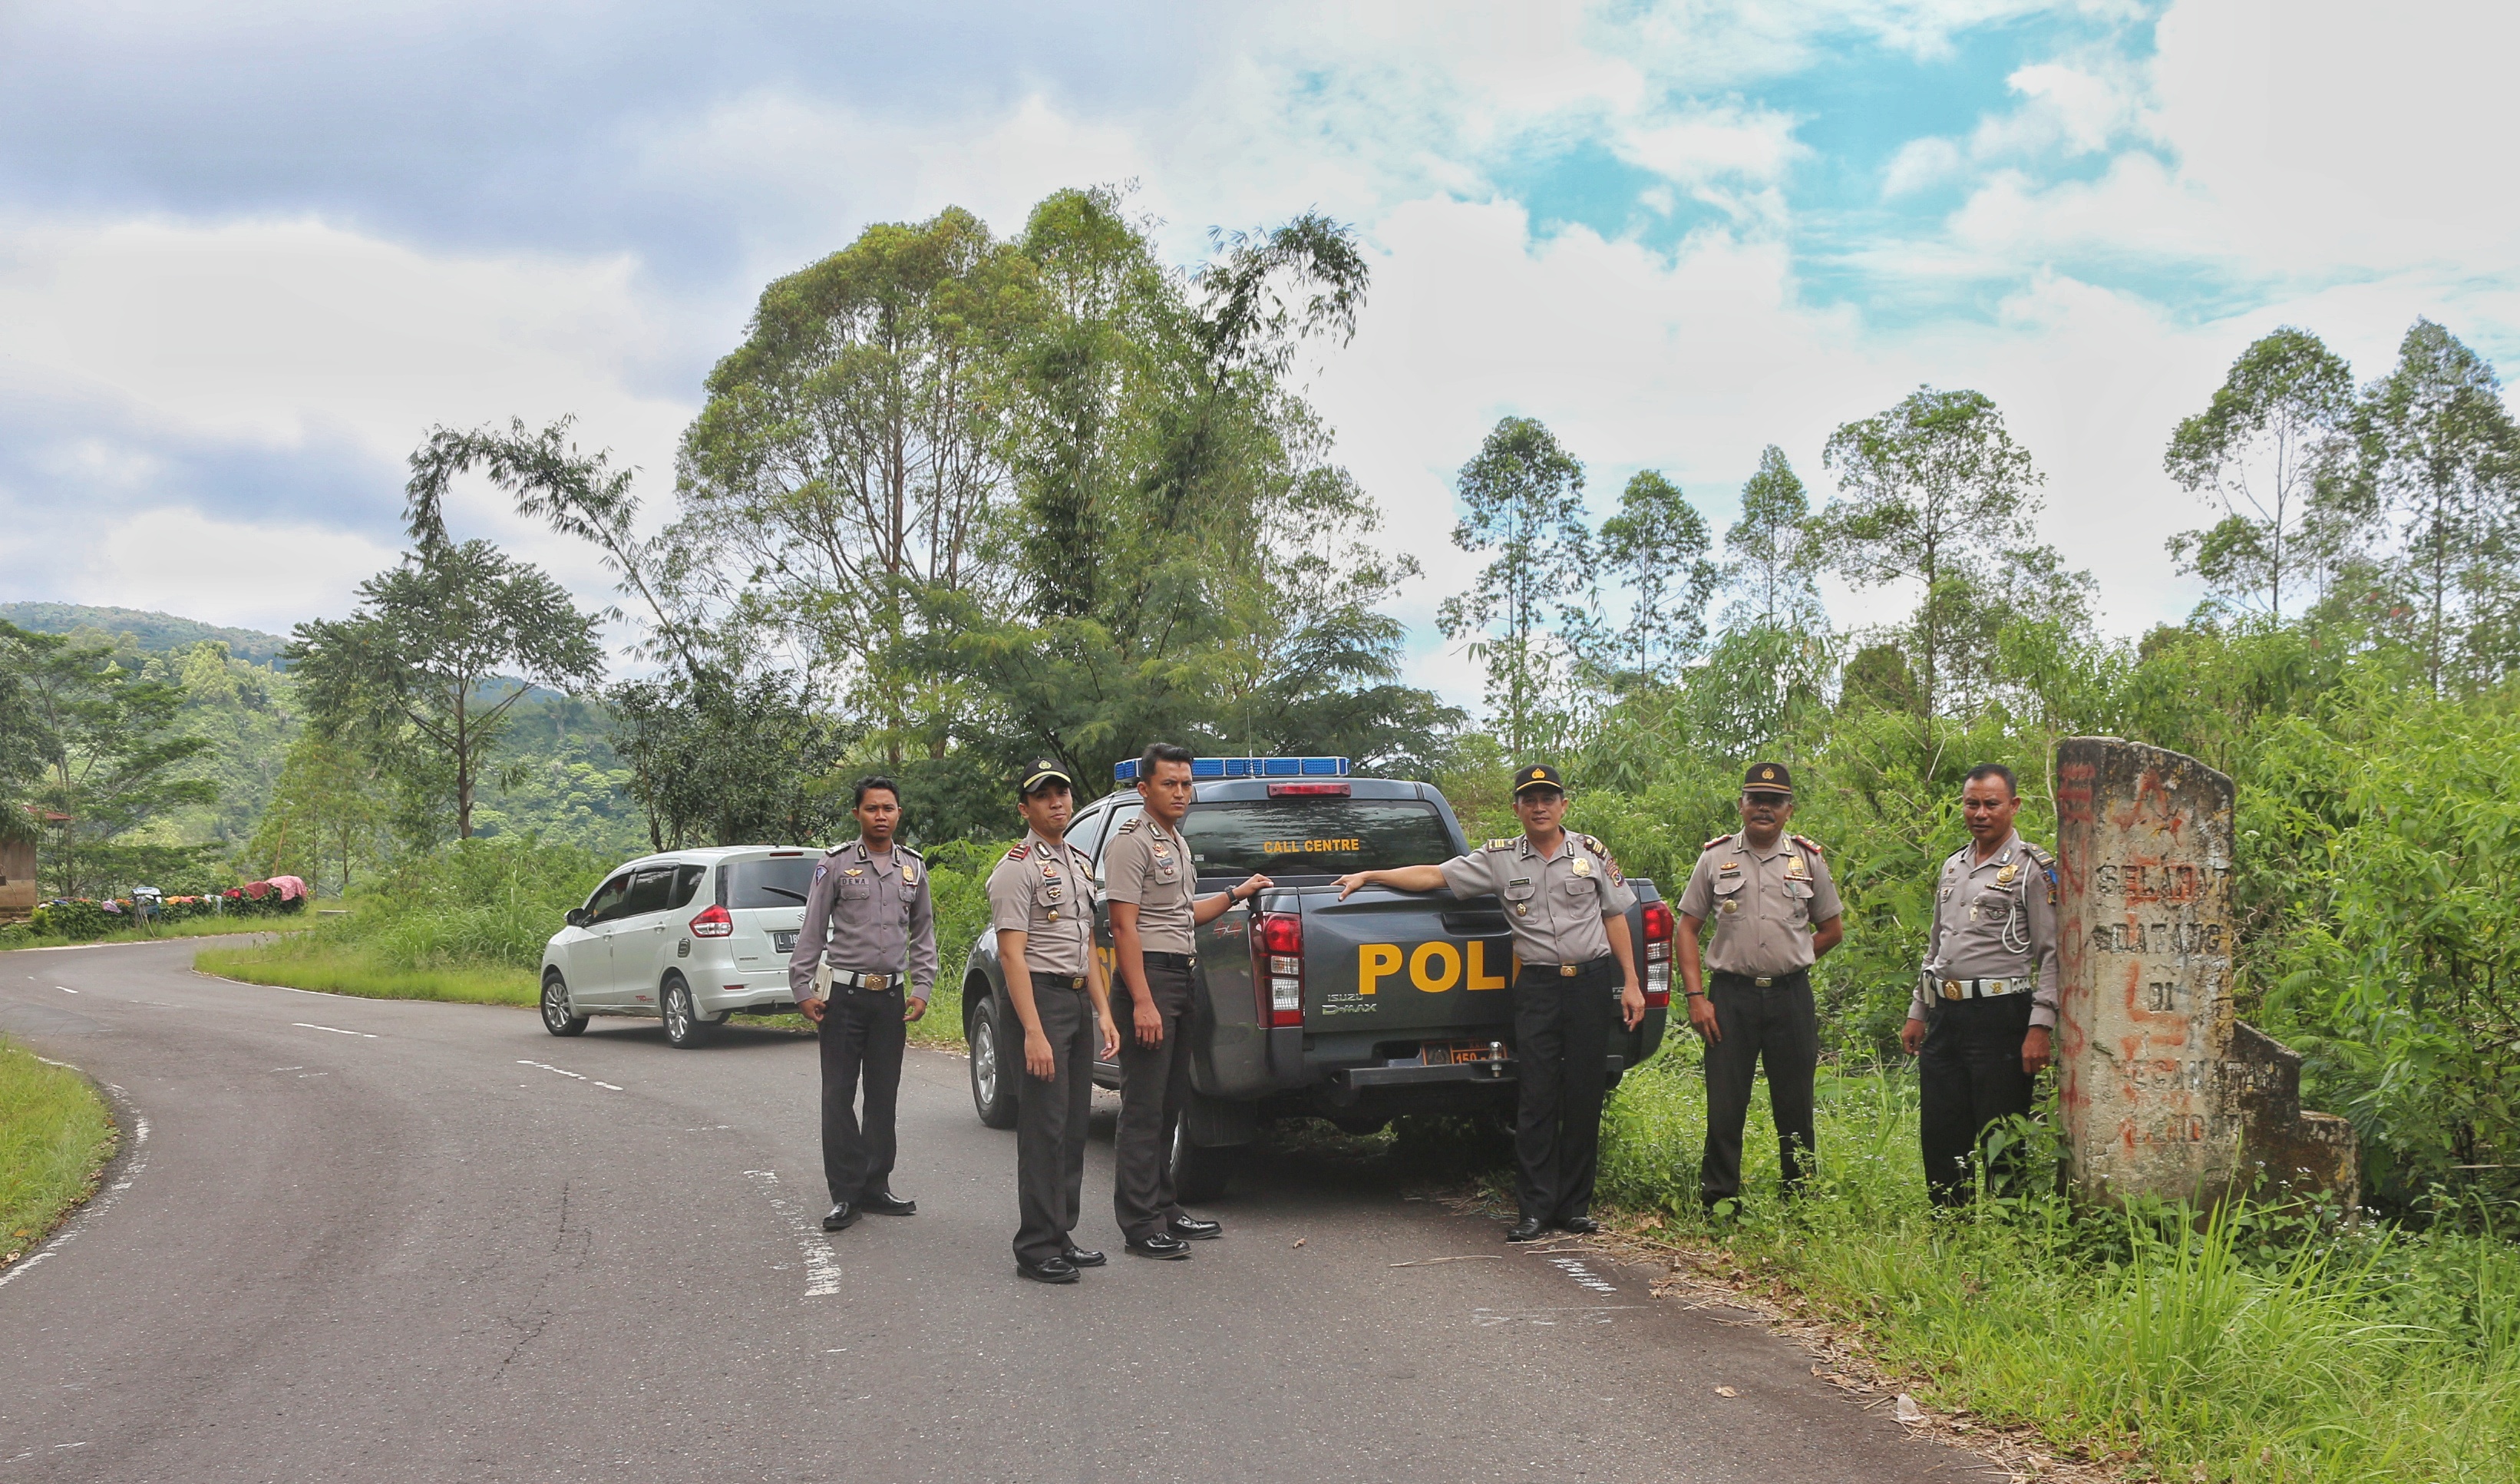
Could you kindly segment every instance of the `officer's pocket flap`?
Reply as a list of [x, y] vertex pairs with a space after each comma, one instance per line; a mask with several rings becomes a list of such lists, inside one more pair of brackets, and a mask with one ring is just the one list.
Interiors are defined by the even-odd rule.
[[1814, 885], [1810, 880], [1788, 878], [1783, 883], [1785, 893], [1790, 897], [1808, 899], [1814, 895]]
[[1720, 896], [1729, 896], [1740, 891], [1746, 879], [1746, 874], [1737, 874], [1730, 876], [1718, 876], [1712, 885], [1713, 892]]
[[1502, 897], [1508, 901], [1527, 901], [1533, 898], [1537, 890], [1536, 882], [1529, 878], [1509, 880], [1501, 893]]

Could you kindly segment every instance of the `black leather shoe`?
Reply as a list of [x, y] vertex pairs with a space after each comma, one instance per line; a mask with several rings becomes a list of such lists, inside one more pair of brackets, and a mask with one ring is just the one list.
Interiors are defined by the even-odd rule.
[[1142, 1239], [1134, 1238], [1127, 1240], [1126, 1249], [1131, 1255], [1161, 1260], [1181, 1260], [1190, 1258], [1192, 1253], [1188, 1243], [1179, 1237], [1159, 1233]]
[[822, 1220], [822, 1228], [827, 1232], [838, 1232], [856, 1223], [864, 1213], [859, 1207], [849, 1202], [837, 1202]]
[[1589, 1236], [1598, 1234], [1601, 1229], [1597, 1221], [1587, 1216], [1578, 1216], [1560, 1220], [1555, 1224], [1560, 1230], [1571, 1234]]
[[1538, 1217], [1524, 1217], [1508, 1230], [1505, 1239], [1509, 1242], [1527, 1242], [1541, 1239], [1546, 1234], [1546, 1224]]
[[1083, 1248], [1070, 1244], [1061, 1255], [1067, 1263], [1078, 1269], [1103, 1266], [1107, 1261], [1106, 1255], [1102, 1251]]
[[1016, 1265], [1020, 1276], [1031, 1281], [1051, 1284], [1073, 1284], [1080, 1281], [1075, 1265], [1061, 1257], [1052, 1257], [1035, 1264], [1018, 1259]]
[[1187, 1240], [1209, 1239], [1221, 1237], [1223, 1228], [1219, 1222], [1187, 1217], [1172, 1217], [1167, 1224], [1167, 1232], [1170, 1236]]
[[899, 1197], [886, 1190], [864, 1193], [856, 1204], [865, 1211], [891, 1216], [910, 1216], [917, 1212], [916, 1200]]

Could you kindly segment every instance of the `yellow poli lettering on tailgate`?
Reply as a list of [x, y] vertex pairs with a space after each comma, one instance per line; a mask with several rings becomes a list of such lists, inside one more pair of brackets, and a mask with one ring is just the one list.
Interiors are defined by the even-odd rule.
[[1467, 949], [1467, 988], [1472, 991], [1497, 990], [1505, 988], [1508, 980], [1503, 975], [1487, 974], [1484, 961], [1487, 942], [1474, 939], [1469, 942]]
[[1377, 979], [1398, 972], [1403, 962], [1402, 952], [1396, 944], [1364, 944], [1359, 947], [1358, 993], [1366, 995], [1374, 994]]
[[1409, 960], [1412, 982], [1421, 991], [1439, 993], [1452, 989], [1459, 980], [1462, 967], [1460, 952], [1450, 942], [1438, 940], [1419, 944]]

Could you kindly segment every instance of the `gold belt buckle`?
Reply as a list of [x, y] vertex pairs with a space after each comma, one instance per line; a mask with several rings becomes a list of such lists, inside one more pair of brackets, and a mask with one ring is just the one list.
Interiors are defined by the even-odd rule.
[[862, 975], [861, 986], [867, 990], [879, 992], [888, 989], [893, 981], [889, 976], [881, 974]]
[[1579, 966], [1569, 965], [1560, 965], [1557, 971], [1561, 977], [1575, 977], [1579, 971]]
[[1774, 987], [1775, 981], [1774, 976], [1758, 976], [1753, 979], [1754, 986], [1761, 988]]
[[1086, 981], [1084, 975], [1073, 975], [1068, 977], [1067, 986], [1072, 989], [1081, 989], [1085, 987]]
[[1959, 981], [1947, 979], [1941, 982], [1941, 994], [1943, 999], [1955, 1001], [1964, 998], [1962, 986]]

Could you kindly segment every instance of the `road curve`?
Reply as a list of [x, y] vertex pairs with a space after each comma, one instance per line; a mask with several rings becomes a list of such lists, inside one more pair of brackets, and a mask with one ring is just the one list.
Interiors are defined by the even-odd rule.
[[959, 1058], [914, 1052], [902, 1094], [900, 1189], [922, 1213], [822, 1236], [814, 1049], [801, 1038], [739, 1029], [701, 1052], [672, 1052], [652, 1026], [612, 1020], [563, 1042], [522, 1011], [320, 996], [196, 976], [187, 942], [0, 954], [0, 1029], [114, 1088], [126, 1136], [115, 1195], [81, 1214], [38, 1260], [0, 1273], [0, 1484], [16, 1480], [1570, 1480], [1804, 1481], [1950, 1479], [1983, 1466], [1859, 1409], [1810, 1374], [1807, 1357], [1759, 1330], [1647, 1298], [1644, 1273], [1504, 1248], [1497, 1226], [1395, 1193], [1386, 1176], [1282, 1155], [1212, 1211], [1230, 1230], [1186, 1264], [1125, 1259], [1109, 1217], [1109, 1101], [1099, 1105], [1081, 1240], [1115, 1252], [1078, 1287], [1041, 1288], [1012, 1273], [1013, 1142], [973, 1119]]

